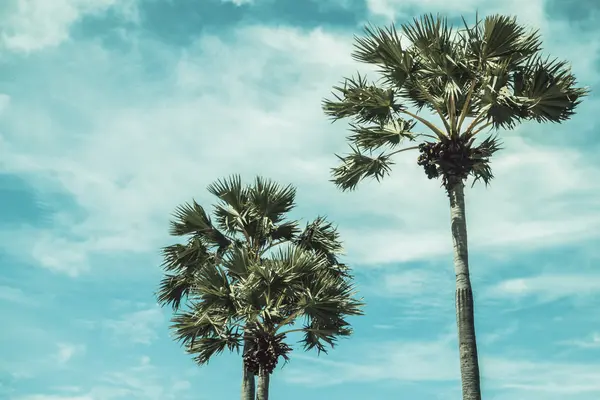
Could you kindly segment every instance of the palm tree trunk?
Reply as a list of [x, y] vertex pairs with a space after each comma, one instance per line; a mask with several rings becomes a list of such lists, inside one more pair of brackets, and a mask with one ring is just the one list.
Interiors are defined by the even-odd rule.
[[261, 368], [259, 372], [257, 389], [257, 393], [256, 400], [268, 400], [269, 394], [269, 383], [270, 377], [269, 373], [265, 371]]
[[466, 218], [465, 211], [464, 184], [461, 182], [453, 186], [449, 192], [451, 212], [451, 225], [454, 255], [454, 264], [456, 279], [456, 312], [460, 360], [463, 400], [481, 400], [480, 376], [475, 332], [474, 317], [473, 296], [469, 274]]
[[[243, 363], [242, 367], [243, 371], [242, 384], [241, 396], [241, 400], [254, 400], [255, 392], [255, 381], [254, 374], [248, 371], [244, 363]], [[247, 343], [245, 340], [243, 350], [243, 354], [245, 354]]]

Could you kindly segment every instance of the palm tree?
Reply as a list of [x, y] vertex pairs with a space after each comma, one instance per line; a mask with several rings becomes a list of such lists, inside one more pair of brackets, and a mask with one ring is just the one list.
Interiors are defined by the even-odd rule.
[[[542, 57], [539, 32], [520, 26], [514, 17], [492, 15], [469, 26], [463, 19], [464, 29], [454, 30], [443, 16], [426, 15], [400, 27], [409, 44], [401, 44], [400, 35], [394, 25], [384, 29], [367, 26], [364, 37], [355, 39], [355, 47], [352, 55], [355, 60], [376, 66], [381, 77], [377, 83], [370, 83], [362, 76], [346, 78], [342, 86], [334, 87], [334, 100], [324, 100], [323, 111], [334, 120], [350, 117], [352, 134], [348, 138], [353, 152], [341, 158], [342, 165], [332, 170], [334, 183], [343, 190], [353, 190], [361, 180], [371, 176], [378, 181], [390, 173], [393, 156], [404, 151], [419, 150], [418, 162], [429, 179], [439, 178], [449, 198], [456, 281], [456, 311], [463, 399], [481, 400], [479, 368], [475, 333], [472, 289], [469, 275], [464, 192], [464, 183], [469, 176], [488, 184], [493, 177], [490, 165], [490, 157], [500, 149], [500, 142], [494, 134], [476, 142], [484, 133], [513, 128], [523, 121], [552, 122], [559, 123], [569, 118], [588, 90], [577, 86], [567, 62]], [[419, 112], [424, 109], [441, 120], [442, 126], [436, 126], [429, 117]], [[418, 123], [425, 129], [424, 133], [415, 131]], [[416, 144], [397, 149], [405, 141]]]
[[[190, 352], [198, 354], [197, 360], [202, 364], [216, 352], [227, 347], [234, 350], [245, 339], [244, 365], [247, 370], [258, 377], [257, 400], [268, 400], [269, 379], [281, 356], [287, 361], [291, 347], [284, 341], [289, 333], [303, 332], [302, 344], [306, 350], [326, 351], [327, 344], [333, 347], [338, 337], [349, 336], [352, 331], [345, 317], [351, 315], [360, 315], [361, 302], [353, 298], [354, 290], [345, 268], [332, 267], [325, 255], [291, 245], [277, 251], [269, 257], [255, 263], [245, 248], [235, 248], [220, 265], [210, 264], [197, 277], [192, 292], [192, 303], [190, 310], [178, 314], [174, 319], [175, 336], [185, 344]], [[292, 327], [300, 319], [304, 319], [304, 325], [297, 328]]]
[[[206, 364], [213, 356], [227, 349], [231, 351], [243, 348], [244, 359], [241, 400], [255, 400], [255, 375], [261, 371], [250, 368], [249, 355], [256, 343], [256, 327], [267, 326], [271, 339], [286, 324], [270, 325], [274, 320], [265, 319], [265, 313], [279, 312], [291, 322], [304, 315], [315, 323], [323, 323], [322, 319], [311, 319], [311, 306], [303, 303], [302, 293], [310, 288], [310, 282], [321, 276], [338, 276], [328, 283], [351, 292], [349, 268], [338, 261], [342, 247], [337, 230], [321, 216], [300, 229], [298, 222], [285, 218], [295, 205], [295, 189], [290, 185], [283, 187], [271, 181], [257, 177], [252, 185], [243, 186], [240, 177], [236, 175], [210, 184], [207, 190], [220, 199], [214, 209], [214, 224], [202, 206], [195, 202], [178, 207], [175, 211], [170, 233], [175, 236], [187, 236], [187, 243], [168, 246], [163, 249], [165, 275], [161, 282], [157, 295], [160, 305], [171, 305], [175, 313], [172, 327], [177, 337], [200, 365]], [[336, 331], [328, 331], [329, 326], [311, 325], [304, 327], [307, 348], [323, 349], [323, 342], [333, 345], [334, 336], [344, 336], [351, 333], [344, 319]], [[290, 268], [285, 281], [278, 281], [266, 287], [256, 274], [275, 277], [282, 265], [294, 266], [293, 261], [299, 253], [312, 263], [310, 281], [307, 271]], [[348, 299], [338, 305], [347, 307], [348, 315], [357, 315], [360, 302]], [[279, 296], [275, 307], [265, 288], [270, 288], [272, 293], [284, 291], [285, 296]], [[263, 374], [259, 379], [259, 394], [268, 393], [263, 390], [269, 374]], [[279, 253], [279, 258], [272, 254], [286, 246], [290, 252]], [[328, 314], [330, 318], [342, 318], [341, 311]], [[287, 284], [284, 290], [279, 286]], [[305, 288], [298, 284], [303, 281]]]

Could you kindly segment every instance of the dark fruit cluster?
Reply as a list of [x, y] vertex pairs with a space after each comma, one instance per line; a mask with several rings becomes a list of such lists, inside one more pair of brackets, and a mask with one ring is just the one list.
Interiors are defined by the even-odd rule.
[[439, 176], [438, 168], [436, 162], [438, 156], [440, 151], [439, 142], [434, 143], [428, 142], [424, 142], [419, 145], [420, 154], [417, 160], [417, 164], [423, 167], [428, 179], [438, 178]]
[[423, 167], [428, 178], [432, 179], [442, 176], [443, 184], [447, 189], [454, 184], [467, 178], [472, 169], [474, 164], [473, 149], [471, 148], [472, 140], [467, 140], [460, 138], [448, 138], [435, 142], [425, 142], [419, 145], [420, 154], [417, 161], [418, 165]]
[[273, 335], [263, 332], [253, 332], [248, 338], [249, 342], [243, 357], [247, 370], [257, 376], [261, 368], [270, 375], [277, 365], [280, 356], [287, 360], [287, 355], [292, 349], [282, 340], [286, 339], [284, 335]]

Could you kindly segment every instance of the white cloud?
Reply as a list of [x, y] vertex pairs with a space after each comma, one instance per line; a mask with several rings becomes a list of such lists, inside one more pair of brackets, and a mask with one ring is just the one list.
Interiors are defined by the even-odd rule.
[[29, 395], [17, 397], [15, 400], [98, 400], [90, 396], [81, 396], [59, 395], [34, 394], [36, 395]]
[[[393, 302], [394, 309], [397, 313], [397, 319], [401, 320], [400, 324], [406, 324], [408, 320], [439, 319], [440, 314], [447, 315], [453, 315], [454, 301], [454, 276], [451, 268], [436, 269], [425, 266], [420, 269], [411, 269], [394, 272], [378, 269], [361, 275], [361, 281], [360, 290], [367, 300], [379, 297], [384, 297]], [[384, 322], [383, 326], [376, 326], [377, 329], [388, 329], [388, 324]]]
[[[87, 388], [80, 386], [57, 388], [67, 394], [35, 394], [18, 397], [13, 400], [147, 400], [186, 400], [190, 399], [207, 400], [204, 396], [199, 397], [195, 393], [193, 397], [189, 396], [188, 390], [190, 386], [189, 382], [181, 378], [181, 371], [175, 372], [164, 366], [158, 367], [150, 362], [149, 357], [143, 357], [137, 365], [122, 368], [114, 371], [98, 373], [93, 386]], [[77, 395], [72, 392], [83, 392]]]
[[492, 358], [486, 365], [487, 374], [496, 381], [494, 386], [503, 389], [518, 389], [521, 393], [538, 394], [559, 394], [573, 398], [572, 395], [591, 394], [600, 395], [600, 366], [595, 363], [586, 364], [582, 363], [547, 362], [546, 361], [534, 362], [530, 361], [499, 358]]
[[435, 0], [366, 0], [368, 11], [375, 16], [380, 16], [392, 20], [406, 18], [414, 18], [415, 13], [430, 12], [430, 10], [441, 13], [446, 13], [453, 16], [463, 15], [467, 18], [473, 18], [477, 10], [481, 16], [497, 13], [514, 15], [516, 12], [520, 20], [536, 26], [541, 27], [547, 23], [547, 19], [545, 17], [544, 0], [532, 0], [525, 3], [514, 0], [509, 0], [501, 2], [491, 2], [487, 0], [473, 0], [457, 1]]
[[148, 309], [126, 314], [119, 319], [103, 321], [103, 326], [109, 330], [120, 339], [124, 339], [132, 343], [150, 345], [157, 337], [157, 328], [162, 327], [163, 317], [161, 310], [157, 308]]
[[[122, 370], [104, 374], [101, 378], [102, 384], [93, 387], [90, 391], [90, 395], [99, 400], [110, 399], [136, 399], [161, 400], [188, 399], [187, 391], [189, 387], [189, 382], [177, 377], [182, 373], [171, 373], [167, 368], [159, 367], [153, 364], [148, 356], [144, 356], [140, 361], [138, 365]], [[199, 400], [205, 400], [205, 396], [200, 396]], [[196, 393], [193, 398], [198, 398]]]
[[[231, 173], [243, 172], [246, 180], [257, 174], [297, 185], [303, 217], [325, 212], [335, 221], [383, 219], [387, 225], [361, 228], [342, 222], [340, 226], [349, 254], [355, 262], [380, 263], [430, 258], [451, 252], [447, 200], [437, 181], [428, 181], [414, 162], [416, 154], [399, 157], [392, 176], [379, 185], [367, 182], [355, 193], [339, 193], [329, 181], [329, 168], [337, 163], [332, 153], [345, 151], [344, 137], [347, 126], [342, 122], [332, 126], [323, 115], [319, 103], [333, 85], [358, 67], [350, 58], [352, 35], [332, 34], [320, 29], [305, 31], [284, 27], [239, 27], [228, 36], [203, 36], [182, 54], [154, 42], [139, 43], [143, 52], [126, 56], [84, 45], [72, 62], [75, 69], [79, 58], [99, 70], [93, 83], [71, 79], [80, 69], [65, 72], [49, 81], [48, 93], [69, 86], [69, 101], [86, 119], [85, 133], [52, 125], [50, 111], [20, 99], [13, 100], [9, 132], [0, 136], [3, 171], [28, 177], [39, 187], [68, 194], [80, 208], [73, 214], [58, 215], [52, 228], [8, 232], [4, 244], [18, 253], [36, 237], [31, 257], [44, 267], [75, 276], [85, 270], [91, 255], [119, 252], [152, 252], [165, 241], [167, 217], [176, 205], [195, 197], [201, 202], [208, 201], [204, 188], [210, 181]], [[467, 194], [471, 248], [489, 251], [557, 245], [596, 236], [600, 230], [600, 219], [597, 212], [600, 184], [595, 180], [600, 168], [569, 147], [540, 147], [511, 134], [505, 137], [505, 148], [492, 163], [497, 178], [490, 189], [478, 187]], [[173, 78], [164, 82], [147, 84], [139, 67], [146, 62], [139, 54], [151, 55]], [[122, 81], [115, 81], [111, 72], [116, 64], [133, 90], [123, 95]], [[570, 127], [557, 129], [576, 129], [582, 122], [575, 120]], [[572, 206], [575, 196], [579, 197], [577, 209]]]
[[101, 13], [113, 7], [126, 18], [135, 20], [137, 16], [135, 0], [55, 0], [51, 1], [43, 0], [9, 0], [7, 15], [3, 20], [3, 28], [1, 32], [1, 38], [3, 43], [8, 49], [28, 52], [38, 50], [43, 48], [56, 46], [69, 39], [69, 32], [72, 25], [84, 16]]
[[507, 326], [503, 328], [493, 332], [483, 334], [477, 336], [477, 342], [488, 345], [495, 343], [512, 335], [518, 330], [518, 326], [517, 322], [507, 323]]
[[529, 277], [505, 280], [487, 289], [485, 295], [490, 298], [519, 299], [526, 297], [534, 297], [543, 302], [551, 301], [568, 297], [583, 297], [596, 295], [600, 295], [600, 276], [592, 274], [547, 274]]
[[60, 343], [56, 346], [58, 346], [58, 351], [56, 355], [56, 362], [60, 365], [64, 365], [68, 363], [74, 356], [79, 355], [85, 353], [86, 347], [82, 345], [67, 343]]
[[600, 349], [600, 332], [595, 332], [584, 339], [580, 339], [560, 342], [563, 345], [584, 349]]
[[[325, 359], [295, 354], [294, 358], [303, 361], [293, 363], [281, 372], [283, 379], [288, 382], [313, 386], [324, 386], [340, 384], [347, 382], [369, 382], [385, 380], [392, 380], [416, 382], [431, 381], [455, 381], [460, 377], [456, 364], [458, 353], [451, 344], [455, 344], [452, 337], [448, 336], [435, 341], [414, 341], [371, 344], [362, 346], [356, 345], [354, 356], [362, 362], [333, 361], [331, 356]], [[324, 373], [328, 371], [335, 370], [335, 374]]]
[[21, 289], [8, 286], [0, 285], [0, 300], [2, 300], [22, 305], [34, 305], [39, 304], [34, 300], [25, 294]]
[[[466, 19], [474, 15], [477, 9], [481, 15], [496, 13], [507, 13], [514, 14], [517, 4], [519, 16], [538, 26], [545, 22], [543, 17], [544, 13], [543, 8], [544, 0], [532, 0], [525, 3], [517, 2], [517, 0], [510, 0], [502, 2], [492, 2], [484, 0], [473, 0], [457, 1], [435, 0], [366, 0], [368, 10], [372, 15], [384, 17], [390, 20], [405, 18], [413, 18], [416, 10], [433, 10], [440, 13], [448, 13], [452, 15], [465, 15]], [[414, 13], [409, 15], [410, 12]]]
[[221, 0], [222, 2], [227, 3], [232, 3], [236, 5], [236, 6], [240, 6], [254, 3], [254, 0]]
[[9, 95], [0, 93], [0, 115], [9, 107], [11, 98]]
[[[335, 355], [329, 356], [327, 360], [305, 356], [294, 356], [299, 360], [282, 370], [281, 374], [284, 380], [290, 383], [314, 386], [340, 385], [349, 382], [372, 382], [383, 381], [452, 383], [453, 387], [460, 379], [457, 366], [458, 352], [455, 339], [451, 334], [432, 341], [412, 341], [382, 343], [360, 346], [353, 346], [353, 359], [362, 361], [335, 361]], [[600, 394], [600, 365], [593, 363], [588, 364], [572, 362], [532, 361], [524, 358], [480, 355], [480, 364], [486, 389], [494, 399], [501, 398], [508, 392], [516, 399], [545, 399], [548, 394], [561, 393], [562, 398], [588, 394], [596, 396]], [[325, 372], [335, 370], [335, 375]]]

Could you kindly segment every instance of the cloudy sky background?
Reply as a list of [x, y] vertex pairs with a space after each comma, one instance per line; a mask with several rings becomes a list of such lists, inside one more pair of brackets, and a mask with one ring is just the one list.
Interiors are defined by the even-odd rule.
[[271, 384], [273, 399], [456, 399], [460, 396], [453, 302], [453, 280], [447, 199], [436, 181], [428, 181], [416, 165], [416, 153], [400, 155], [391, 177], [381, 184], [365, 183], [354, 193], [339, 193], [328, 180], [335, 152], [345, 152], [345, 123], [330, 124], [320, 111], [320, 101], [341, 78], [364, 68], [351, 60], [352, 39], [367, 21], [382, 25], [430, 12], [473, 18], [475, 13], [517, 13], [519, 21], [541, 29], [547, 53], [570, 60], [579, 81], [593, 90], [572, 120], [562, 125], [525, 125], [512, 132], [501, 132], [505, 148], [492, 162], [496, 178], [488, 190], [481, 185], [467, 191], [469, 234], [483, 385], [488, 400], [600, 399], [600, 245], [600, 127], [596, 113], [600, 106], [600, 6], [597, 1], [381, 0], [6, 0], [0, 7], [0, 311], [0, 398], [15, 400], [109, 400], [230, 399], [239, 396], [240, 361], [237, 355], [224, 355], [199, 369], [168, 336], [169, 310], [158, 309], [152, 295], [160, 277], [159, 248], [171, 241], [166, 232], [169, 214], [177, 204], [195, 198], [207, 206], [212, 200], [204, 189], [209, 182], [234, 172], [248, 180], [258, 174], [298, 186], [297, 216], [309, 219], [321, 213], [338, 223], [362, 294], [368, 303], [366, 316], [354, 320], [356, 335], [325, 356], [295, 351], [291, 363], [276, 372]]

